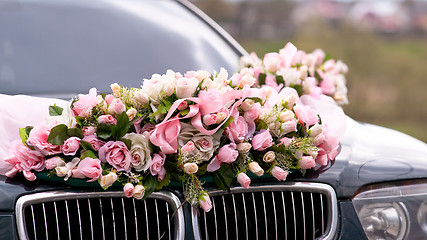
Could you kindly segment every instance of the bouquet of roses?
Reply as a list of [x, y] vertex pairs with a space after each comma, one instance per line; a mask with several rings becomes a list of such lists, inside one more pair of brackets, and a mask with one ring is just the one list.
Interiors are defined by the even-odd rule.
[[154, 74], [151, 79], [144, 80], [141, 88], [126, 88], [112, 83], [112, 94], [98, 94], [95, 88], [90, 89], [89, 93], [72, 100], [68, 107], [50, 106], [50, 116], [45, 124], [20, 129], [21, 140], [13, 143], [11, 155], [4, 160], [14, 166], [6, 175], [11, 178], [20, 171], [29, 181], [37, 179], [35, 172], [44, 172], [61, 177], [66, 181], [70, 178], [85, 179], [89, 182], [97, 181], [104, 190], [116, 183], [120, 183], [126, 196], [139, 199], [147, 196], [152, 192], [168, 185], [171, 180], [182, 182], [186, 199], [192, 206], [199, 203], [206, 212], [211, 208], [209, 196], [203, 188], [201, 177], [211, 174], [219, 188], [227, 189], [235, 178], [243, 187], [248, 188], [252, 179], [245, 173], [249, 171], [259, 176], [266, 173], [283, 182], [291, 172], [303, 172], [318, 165], [325, 165], [338, 154], [339, 139], [335, 132], [323, 125], [316, 111], [302, 104], [295, 89], [286, 87], [279, 89], [268, 86], [254, 87], [257, 81], [252, 74], [242, 71], [229, 78], [226, 70], [222, 69], [219, 73], [211, 74], [205, 71], [192, 71], [182, 74], [169, 70], [164, 75]]
[[241, 57], [240, 62], [241, 68], [239, 73], [249, 73], [256, 77], [260, 85], [265, 84], [279, 90], [285, 87], [290, 87], [295, 88], [300, 95], [310, 95], [317, 98], [322, 94], [332, 97], [339, 105], [348, 104], [346, 81], [345, 75], [348, 71], [348, 67], [341, 61], [332, 59], [319, 48], [310, 53], [305, 52], [296, 48], [293, 44], [289, 42], [278, 52], [271, 52], [266, 54], [262, 60], [254, 53]]

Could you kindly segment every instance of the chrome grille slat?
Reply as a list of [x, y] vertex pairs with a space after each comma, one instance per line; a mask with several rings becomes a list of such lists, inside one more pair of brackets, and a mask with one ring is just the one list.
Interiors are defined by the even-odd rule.
[[19, 239], [103, 239], [138, 239], [142, 238], [153, 239], [184, 239], [185, 235], [184, 215], [179, 198], [171, 192], [165, 191], [152, 193], [146, 200], [127, 199], [122, 192], [87, 192], [83, 193], [58, 191], [31, 194], [20, 197], [17, 201], [15, 211]]
[[[248, 190], [241, 187], [230, 188], [230, 191], [221, 191], [217, 190], [209, 192], [213, 206], [212, 211], [199, 216], [195, 214], [198, 210], [193, 208], [192, 220], [194, 233], [202, 239], [297, 239], [332, 239], [337, 228], [337, 202], [334, 190], [326, 184], [310, 183], [282, 183], [277, 185], [259, 186], [251, 186]], [[218, 231], [211, 229], [215, 227]], [[230, 227], [233, 223], [235, 227]]]
[[70, 220], [68, 208], [68, 202], [66, 199], [65, 203], [67, 216], [67, 224], [69, 239], [73, 239], [71, 237]]

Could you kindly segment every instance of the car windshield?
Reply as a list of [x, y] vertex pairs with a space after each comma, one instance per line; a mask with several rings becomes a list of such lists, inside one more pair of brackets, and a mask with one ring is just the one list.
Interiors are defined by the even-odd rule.
[[25, 94], [58, 97], [87, 92], [89, 88], [96, 87], [101, 92], [110, 92], [109, 85], [115, 82], [128, 87], [139, 87], [144, 78], [150, 78], [153, 73], [165, 73], [167, 69], [182, 72], [201, 69], [217, 73], [223, 67], [230, 71], [237, 68], [239, 54], [235, 51], [211, 28], [179, 3], [165, 0], [147, 1], [113, 0], [109, 1], [45, 0], [34, 1], [2, 0], [0, 4], [0, 93], [13, 94]]

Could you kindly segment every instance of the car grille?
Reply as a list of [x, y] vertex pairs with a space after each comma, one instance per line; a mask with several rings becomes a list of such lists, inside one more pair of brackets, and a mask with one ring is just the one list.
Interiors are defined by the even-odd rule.
[[123, 192], [89, 192], [83, 193], [61, 192], [49, 192], [26, 195], [18, 199], [16, 207], [16, 217], [19, 235], [20, 239], [121, 239], [184, 239], [184, 216], [178, 197], [169, 192], [164, 191], [151, 194], [145, 201], [124, 197]]
[[337, 224], [337, 205], [335, 191], [329, 186], [324, 184], [310, 183], [295, 183], [291, 184], [262, 186], [251, 186], [248, 190], [240, 187], [230, 189], [230, 192], [224, 191], [210, 191], [213, 208], [208, 214], [193, 208], [193, 231], [203, 239], [299, 239], [328, 239], [333, 237]]

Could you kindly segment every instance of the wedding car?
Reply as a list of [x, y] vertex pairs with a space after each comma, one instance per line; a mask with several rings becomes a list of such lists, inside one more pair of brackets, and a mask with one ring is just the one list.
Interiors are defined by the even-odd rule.
[[[153, 193], [145, 200], [126, 198], [120, 187], [102, 191], [96, 183], [82, 183], [71, 179], [66, 182], [54, 177], [38, 175], [36, 181], [28, 181], [20, 174], [12, 178], [0, 175], [0, 239], [397, 239], [426, 239], [427, 233], [427, 145], [403, 133], [369, 124], [359, 123], [346, 116], [346, 129], [341, 140], [339, 153], [329, 165], [307, 171], [305, 175], [290, 175], [286, 181], [280, 182], [273, 178], [252, 176], [253, 182], [249, 188], [244, 188], [235, 183], [227, 190], [216, 190], [213, 177], [203, 179], [211, 197], [213, 209], [206, 213], [184, 201], [183, 186], [172, 181], [167, 188]], [[36, 120], [39, 100], [52, 102], [67, 100], [96, 86], [100, 92], [110, 92], [109, 85], [115, 82], [125, 86], [138, 87], [143, 79], [170, 69], [183, 72], [200, 68], [212, 72], [224, 68], [232, 72], [237, 70], [239, 58], [248, 53], [220, 27], [186, 0], [96, 1], [72, 0], [2, 0], [0, 4], [0, 105], [10, 105], [21, 118], [0, 112], [0, 158], [7, 154], [3, 148], [15, 137], [19, 138], [17, 125], [30, 124]], [[16, 135], [8, 136], [14, 130]]]

